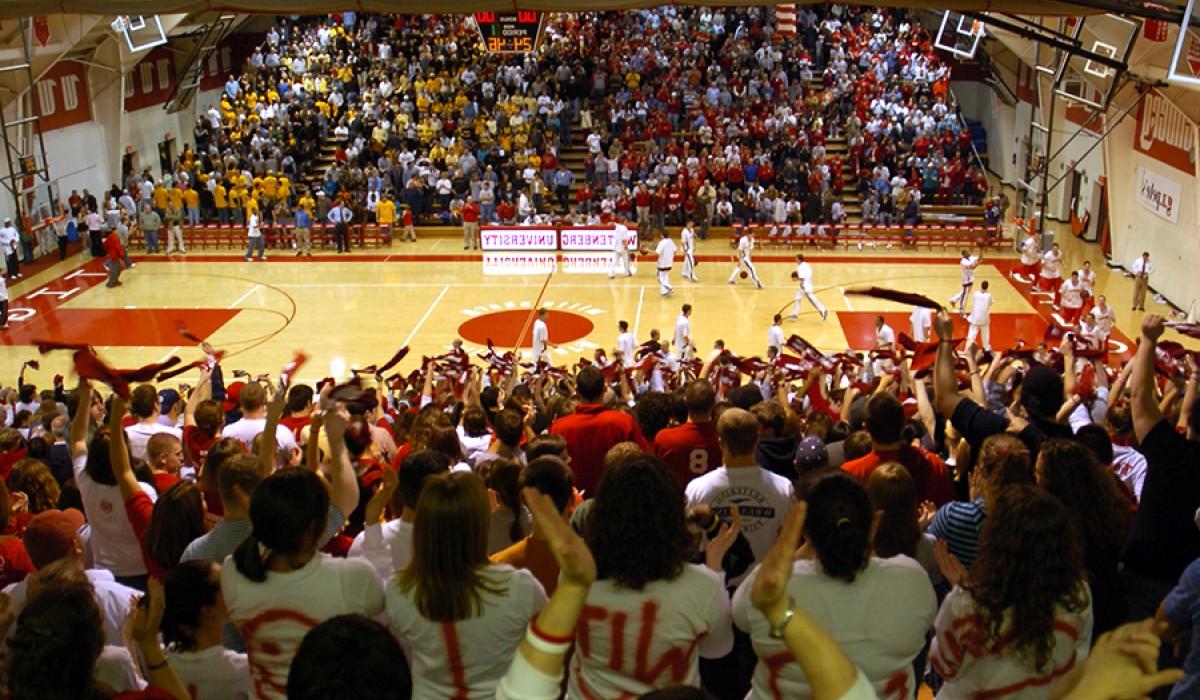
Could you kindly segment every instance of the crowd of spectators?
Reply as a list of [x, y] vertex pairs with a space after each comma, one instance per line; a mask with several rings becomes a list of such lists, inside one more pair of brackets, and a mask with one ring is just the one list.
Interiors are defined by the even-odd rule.
[[702, 361], [679, 360], [656, 338], [567, 368], [515, 365], [512, 357], [488, 354], [478, 366], [458, 348], [405, 375], [290, 385], [249, 378], [226, 383], [220, 353], [205, 345], [196, 386], [122, 385], [85, 349], [74, 355], [77, 371], [114, 382], [112, 395], [86, 380], [38, 391], [28, 362], [15, 389], [0, 390], [5, 422], [0, 434], [0, 624], [10, 639], [5, 668], [8, 697], [443, 697], [911, 698], [923, 682], [943, 697], [1132, 698], [1174, 682], [1173, 697], [1190, 697], [1200, 672], [1194, 647], [1179, 670], [1157, 671], [1159, 652], [1177, 664], [1200, 611], [1196, 579], [1200, 556], [1196, 358], [1163, 337], [1164, 319], [1147, 315], [1134, 359], [1115, 373], [1071, 345], [985, 355], [973, 346], [959, 353], [948, 313], [934, 319], [935, 340], [906, 353], [885, 343], [868, 358], [821, 354], [795, 338], [763, 359], [734, 357], [719, 342]]

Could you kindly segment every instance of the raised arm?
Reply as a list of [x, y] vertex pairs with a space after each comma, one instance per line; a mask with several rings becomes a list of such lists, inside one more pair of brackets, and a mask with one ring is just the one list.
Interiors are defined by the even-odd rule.
[[[1181, 430], [1190, 431], [1190, 422], [1198, 392], [1197, 387], [1200, 382], [1200, 367], [1198, 367], [1195, 354], [1189, 353], [1186, 357], [1188, 376], [1177, 428]], [[1187, 438], [1195, 440], [1196, 436], [1189, 433]]]
[[198, 404], [212, 398], [212, 383], [211, 379], [212, 373], [211, 369], [202, 366], [197, 384], [192, 390], [189, 395], [185, 406], [184, 423], [185, 426], [196, 426], [195, 411]]
[[1143, 441], [1158, 422], [1162, 420], [1162, 414], [1155, 400], [1155, 356], [1156, 344], [1164, 329], [1164, 318], [1156, 314], [1148, 314], [1142, 319], [1140, 340], [1132, 363], [1133, 367], [1130, 384], [1131, 398], [1131, 409], [1135, 437], [1139, 442]]
[[286, 391], [277, 391], [269, 404], [266, 422], [263, 433], [260, 437], [258, 457], [261, 475], [265, 478], [275, 470], [277, 461], [277, 430], [282, 413], [286, 404]]
[[971, 394], [973, 399], [981, 405], [986, 405], [986, 395], [984, 388], [980, 369], [978, 365], [980, 352], [978, 346], [973, 346], [966, 351], [971, 387]]
[[125, 400], [121, 396], [113, 394], [109, 419], [109, 452], [112, 471], [124, 501], [140, 491], [140, 487], [134, 474], [131, 465], [123, 429], [121, 423], [126, 410]]
[[70, 441], [70, 451], [73, 459], [88, 453], [87, 438], [92, 398], [92, 389], [89, 381], [81, 377], [76, 390], [75, 414], [72, 419]]
[[953, 321], [947, 312], [939, 311], [934, 322], [934, 327], [939, 339], [934, 369], [934, 405], [941, 414], [948, 418], [952, 416], [960, 398], [954, 366], [953, 333]]
[[[349, 415], [344, 406], [340, 405], [327, 409], [325, 416], [325, 428], [331, 454], [327, 474], [330, 484], [332, 502], [339, 507], [344, 514], [349, 514], [357, 507], [359, 496], [358, 483], [345, 446], [344, 437]], [[316, 436], [310, 436], [311, 441]]]

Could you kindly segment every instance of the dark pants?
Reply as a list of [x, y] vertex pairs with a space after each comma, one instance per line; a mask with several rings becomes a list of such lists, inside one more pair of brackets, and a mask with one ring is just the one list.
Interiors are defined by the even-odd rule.
[[65, 236], [58, 236], [57, 239], [58, 249], [60, 257], [60, 260], [65, 260], [67, 254], [68, 238]]
[[350, 251], [350, 245], [347, 225], [339, 223], [334, 227], [334, 233], [336, 248], [337, 252]]
[[18, 254], [15, 252], [9, 252], [6, 256], [6, 261], [7, 275], [11, 278], [19, 274], [19, 266], [20, 266]]
[[122, 265], [121, 261], [111, 259], [106, 261], [106, 263], [108, 270], [108, 279], [106, 285], [108, 287], [114, 287], [120, 285], [120, 276], [122, 269]]
[[90, 252], [93, 257], [101, 257], [105, 255], [100, 230], [88, 230]]
[[9, 300], [0, 300], [0, 327], [4, 327], [8, 325], [8, 315]]
[[734, 637], [733, 648], [729, 654], [719, 659], [700, 659], [699, 666], [702, 687], [717, 698], [744, 698], [750, 689], [753, 672], [757, 662], [757, 658], [748, 635], [735, 627], [733, 631]]

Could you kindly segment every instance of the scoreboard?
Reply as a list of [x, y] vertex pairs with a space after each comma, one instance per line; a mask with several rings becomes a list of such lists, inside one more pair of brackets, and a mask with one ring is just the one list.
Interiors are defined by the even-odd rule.
[[483, 44], [489, 53], [522, 53], [531, 52], [536, 48], [544, 22], [545, 14], [537, 11], [518, 11], [505, 13], [491, 12], [478, 12], [473, 15]]

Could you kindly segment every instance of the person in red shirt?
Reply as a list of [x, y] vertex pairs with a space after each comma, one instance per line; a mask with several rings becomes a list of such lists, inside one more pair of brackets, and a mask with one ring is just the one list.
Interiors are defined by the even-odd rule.
[[516, 207], [510, 200], [503, 200], [497, 207], [496, 212], [502, 223], [510, 225], [514, 224], [516, 219]]
[[122, 285], [120, 278], [125, 252], [118, 234], [114, 228], [108, 235], [103, 244], [106, 254], [105, 264], [108, 270], [108, 280], [105, 286], [110, 288]]
[[464, 250], [469, 248], [478, 249], [480, 244], [479, 235], [479, 208], [472, 197], [468, 196], [460, 211], [462, 219]]
[[181, 480], [179, 473], [184, 463], [183, 447], [180, 439], [169, 433], [164, 432], [154, 434], [146, 444], [146, 456], [152, 471], [155, 489], [158, 494], [163, 494], [172, 486]]
[[680, 486], [684, 487], [693, 479], [722, 465], [722, 457], [715, 421], [711, 418], [715, 402], [715, 392], [709, 380], [701, 379], [689, 383], [684, 392], [684, 403], [688, 411], [688, 421], [684, 424], [659, 431], [654, 440], [654, 455], [664, 461]]
[[[6, 586], [20, 582], [28, 575], [34, 572], [35, 567], [26, 550], [23, 540], [15, 534], [5, 534], [0, 537], [0, 586]], [[0, 514], [0, 531], [8, 531], [13, 514], [7, 487], [0, 480], [0, 506], [2, 510]]]
[[873, 470], [887, 462], [897, 462], [906, 468], [912, 477], [920, 499], [940, 506], [955, 499], [955, 491], [948, 471], [940, 458], [924, 449], [903, 443], [901, 435], [905, 420], [902, 405], [896, 397], [888, 393], [880, 393], [872, 397], [867, 404], [866, 428], [871, 438], [872, 450], [869, 454], [843, 464], [842, 469], [865, 482]]
[[575, 409], [575, 413], [555, 420], [548, 432], [562, 436], [567, 442], [576, 487], [588, 496], [594, 494], [603, 471], [604, 457], [613, 446], [622, 442], [634, 442], [644, 451], [650, 448], [631, 414], [609, 409], [602, 403], [606, 387], [603, 373], [592, 365], [580, 370], [576, 377], [576, 389], [581, 402]]
[[[492, 562], [527, 569], [542, 585], [548, 595], [553, 595], [559, 579], [560, 567], [548, 543], [546, 533], [535, 519], [532, 531], [527, 537], [491, 556]], [[545, 455], [532, 460], [520, 471], [519, 484], [520, 488], [531, 488], [550, 497], [563, 519], [568, 521], [574, 508], [573, 478], [570, 469], [561, 458], [550, 455]]]
[[298, 444], [301, 444], [301, 440], [303, 428], [311, 424], [311, 416], [313, 409], [313, 400], [314, 392], [311, 386], [301, 384], [296, 384], [289, 388], [285, 410], [286, 415], [280, 419], [280, 424], [288, 428], [292, 433]]

